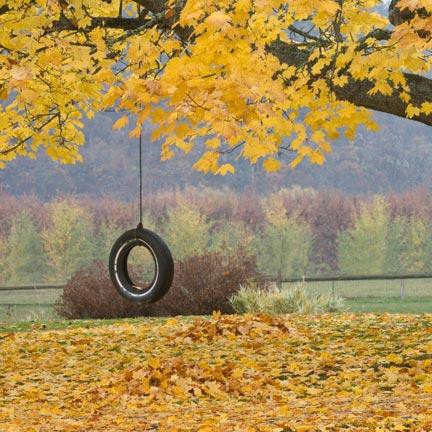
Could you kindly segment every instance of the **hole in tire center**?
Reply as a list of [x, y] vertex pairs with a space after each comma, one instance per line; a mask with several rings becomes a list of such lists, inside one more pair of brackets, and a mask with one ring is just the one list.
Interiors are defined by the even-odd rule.
[[145, 290], [150, 288], [156, 276], [156, 263], [152, 253], [148, 248], [143, 245], [134, 246], [128, 255], [127, 264], [128, 273], [131, 281], [136, 288]]

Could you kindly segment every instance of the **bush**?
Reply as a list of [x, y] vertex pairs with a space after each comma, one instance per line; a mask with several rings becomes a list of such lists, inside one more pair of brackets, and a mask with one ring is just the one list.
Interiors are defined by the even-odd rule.
[[426, 222], [416, 217], [397, 216], [389, 226], [388, 232], [387, 243], [386, 265], [385, 270], [390, 273], [424, 273], [428, 271], [430, 260], [430, 241], [431, 239], [430, 228]]
[[232, 313], [233, 309], [228, 299], [243, 285], [254, 279], [260, 280], [254, 257], [240, 252], [232, 256], [226, 256], [221, 253], [212, 252], [205, 255], [189, 257], [176, 263], [173, 285], [167, 295], [158, 303], [151, 306], [151, 314], [155, 316], [194, 315], [204, 315], [211, 314], [215, 309], [225, 313]]
[[76, 272], [68, 282], [65, 287], [62, 295], [55, 306], [56, 311], [61, 317], [72, 319], [78, 319], [97, 318], [101, 319], [114, 318], [136, 317], [148, 314], [148, 306], [133, 303], [125, 299], [119, 295], [113, 286], [110, 279], [106, 263], [96, 261]]
[[235, 222], [224, 222], [213, 231], [211, 235], [209, 250], [227, 255], [227, 254], [232, 256], [236, 254], [238, 250], [241, 250], [248, 253], [253, 254], [253, 247], [252, 243], [254, 239], [254, 235], [248, 227], [241, 221]]
[[183, 202], [168, 211], [168, 219], [163, 227], [163, 236], [171, 250], [175, 259], [180, 260], [184, 260], [188, 257], [195, 256], [203, 256], [208, 248], [210, 241], [210, 232], [211, 225], [206, 219], [206, 215], [200, 212], [198, 208]]
[[56, 310], [59, 315], [66, 318], [118, 318], [144, 316], [206, 315], [216, 310], [226, 313], [234, 312], [228, 299], [239, 289], [241, 284], [245, 284], [254, 278], [260, 280], [256, 269], [255, 258], [241, 253], [231, 257], [216, 253], [210, 253], [202, 256], [189, 257], [176, 263], [175, 274], [173, 284], [169, 292], [160, 302], [149, 305], [133, 303], [122, 298], [112, 285], [105, 262], [95, 262], [89, 266], [78, 271], [65, 286], [63, 294], [56, 305]]
[[342, 274], [371, 274], [373, 275], [385, 273], [388, 229], [390, 225], [390, 220], [388, 212], [388, 205], [383, 197], [377, 197], [368, 205], [364, 204], [361, 206], [360, 213], [356, 218], [354, 227], [342, 233], [338, 237], [338, 255], [339, 267]]
[[308, 266], [311, 247], [312, 243], [312, 239], [309, 227], [303, 222], [297, 218], [293, 217], [288, 217], [281, 201], [272, 200], [266, 212], [267, 222], [260, 237], [256, 241], [256, 245], [258, 264], [259, 269], [261, 273], [280, 281], [288, 277], [297, 277], [305, 275]]
[[59, 281], [65, 280], [75, 273], [78, 269], [91, 263], [94, 258], [95, 251], [95, 247], [92, 218], [88, 210], [73, 201], [68, 201], [64, 200], [50, 203], [50, 214], [51, 222], [50, 226], [43, 234], [44, 247], [49, 259], [49, 264], [51, 268], [50, 275], [50, 280]]
[[307, 292], [304, 284], [300, 283], [292, 288], [277, 289], [267, 287], [262, 289], [256, 282], [248, 285], [242, 285], [238, 292], [230, 298], [230, 302], [234, 310], [238, 313], [258, 313], [275, 314], [298, 313], [311, 313], [334, 312], [342, 310], [344, 306], [343, 298], [332, 295], [315, 295]]
[[42, 239], [32, 218], [29, 213], [24, 212], [16, 214], [12, 222], [10, 232], [6, 242], [4, 246], [5, 252], [2, 259], [4, 268], [5, 278], [8, 284], [14, 284], [37, 283], [44, 280], [47, 268], [47, 258], [43, 248]]
[[[5, 284], [7, 279], [7, 275], [6, 273], [7, 267], [4, 259], [0, 259], [0, 284]], [[0, 236], [0, 257], [5, 257], [7, 253], [6, 242]]]

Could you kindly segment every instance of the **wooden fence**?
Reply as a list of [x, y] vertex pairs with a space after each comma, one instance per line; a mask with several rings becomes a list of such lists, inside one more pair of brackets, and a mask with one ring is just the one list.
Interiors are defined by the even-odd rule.
[[[266, 279], [281, 286], [303, 282], [307, 283], [307, 288], [318, 293], [332, 293], [343, 297], [348, 300], [363, 301], [362, 299], [381, 298], [380, 302], [398, 298], [400, 302], [413, 301], [427, 303], [427, 311], [432, 307], [432, 274], [383, 274], [379, 275], [335, 275], [289, 278], [282, 278], [277, 282], [274, 277]], [[0, 322], [17, 317], [21, 319], [27, 319], [28, 315], [38, 314], [50, 316], [54, 313], [54, 304], [61, 294], [65, 284], [60, 283], [52, 284], [30, 284], [18, 286], [0, 286]]]

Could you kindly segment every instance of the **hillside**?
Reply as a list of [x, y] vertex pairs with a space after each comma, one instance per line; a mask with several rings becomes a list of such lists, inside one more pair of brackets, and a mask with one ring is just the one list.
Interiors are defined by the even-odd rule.
[[[254, 188], [262, 192], [296, 184], [318, 188], [336, 188], [351, 195], [359, 195], [407, 190], [422, 184], [430, 185], [431, 181], [432, 151], [432, 130], [426, 126], [410, 121], [401, 120], [391, 116], [379, 114], [375, 116], [382, 127], [378, 133], [361, 131], [355, 141], [350, 143], [342, 139], [335, 143], [333, 152], [323, 166], [314, 166], [304, 163], [294, 171], [286, 169], [277, 174], [267, 174], [259, 167], [252, 167], [240, 162], [237, 174], [218, 177], [192, 172], [190, 167], [197, 158], [197, 152], [179, 156], [170, 161], [161, 162], [159, 158], [160, 146], [156, 143], [150, 143], [150, 126], [145, 130], [145, 156], [144, 183], [147, 191], [180, 187], [189, 184], [218, 187], [227, 186], [239, 190]], [[14, 195], [33, 194], [44, 200], [49, 199], [58, 194], [70, 193], [95, 196], [106, 195], [126, 201], [136, 196], [138, 180], [138, 144], [128, 138], [127, 131], [113, 131], [111, 127], [115, 114], [100, 114], [86, 126], [87, 144], [83, 150], [84, 162], [73, 166], [66, 166], [53, 162], [43, 155], [36, 161], [23, 159], [12, 162], [4, 170], [0, 170], [0, 189]], [[289, 155], [285, 154], [282, 159], [289, 161]]]

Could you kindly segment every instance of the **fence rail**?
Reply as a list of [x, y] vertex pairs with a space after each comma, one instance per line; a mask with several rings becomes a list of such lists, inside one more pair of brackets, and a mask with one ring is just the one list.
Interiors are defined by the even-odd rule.
[[[388, 280], [428, 279], [432, 279], [432, 274], [380, 274], [378, 275], [339, 275], [310, 277], [306, 276], [291, 278], [283, 278], [278, 280], [273, 277], [267, 277], [266, 279], [270, 282], [288, 283], [305, 282], [316, 282], [361, 281]], [[0, 286], [0, 292], [5, 291], [18, 291], [62, 289], [64, 288], [65, 284], [37, 284], [13, 286]]]
[[47, 289], [62, 289], [64, 288], [64, 284], [35, 284], [31, 285], [9, 286], [0, 286], [0, 292], [3, 291], [23, 291]]
[[[306, 282], [321, 282], [344, 281], [355, 281], [382, 280], [395, 280], [418, 279], [432, 279], [432, 274], [407, 274], [403, 275], [397, 274], [388, 274], [384, 275], [341, 275], [317, 277], [308, 277], [286, 278], [281, 279], [279, 282], [285, 283]], [[275, 281], [272, 277], [270, 280]]]

